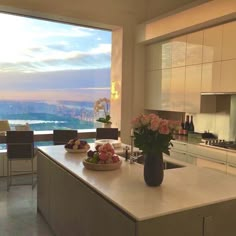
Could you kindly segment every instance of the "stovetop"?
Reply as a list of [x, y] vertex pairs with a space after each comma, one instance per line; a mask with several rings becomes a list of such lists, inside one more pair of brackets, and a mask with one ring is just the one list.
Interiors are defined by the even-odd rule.
[[217, 140], [211, 140], [205, 141], [205, 144], [208, 145], [222, 148], [227, 149], [236, 150], [236, 141], [229, 141], [221, 140], [215, 139]]

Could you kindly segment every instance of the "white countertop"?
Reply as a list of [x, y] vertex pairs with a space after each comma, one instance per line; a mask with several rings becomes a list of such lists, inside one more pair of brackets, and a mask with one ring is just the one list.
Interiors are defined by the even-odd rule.
[[86, 157], [86, 153], [69, 153], [65, 151], [63, 146], [48, 146], [38, 148], [52, 159], [103, 196], [135, 219], [139, 221], [160, 216], [178, 212], [185, 210], [233, 199], [236, 199], [236, 178], [222, 174], [212, 170], [197, 167], [189, 165], [187, 167], [165, 170], [164, 175], [164, 181], [160, 187], [149, 187], [145, 184], [143, 176], [143, 165], [137, 164], [130, 164], [124, 160], [120, 169], [111, 171], [94, 171], [85, 169], [83, 165], [82, 160]]

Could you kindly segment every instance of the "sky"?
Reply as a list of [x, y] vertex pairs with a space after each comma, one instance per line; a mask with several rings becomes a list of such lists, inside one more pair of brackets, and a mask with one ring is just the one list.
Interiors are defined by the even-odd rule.
[[[111, 32], [107, 31], [60, 23], [0, 13], [0, 100], [5, 99], [19, 99], [36, 100], [40, 97], [50, 100], [60, 96], [60, 99], [75, 100], [73, 99], [83, 100], [96, 99], [100, 96], [109, 96], [110, 84], [111, 48]], [[90, 96], [85, 96], [86, 89]], [[103, 81], [98, 84], [97, 79]], [[70, 97], [67, 93], [71, 91]], [[93, 96], [90, 95], [93, 90]]]

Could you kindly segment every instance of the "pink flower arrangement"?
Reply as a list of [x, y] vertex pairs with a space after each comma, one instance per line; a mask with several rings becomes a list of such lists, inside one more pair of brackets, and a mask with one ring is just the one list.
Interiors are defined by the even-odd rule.
[[146, 115], [142, 114], [132, 120], [132, 125], [134, 136], [134, 142], [135, 146], [139, 148], [145, 152], [155, 152], [160, 151], [165, 153], [169, 155], [169, 151], [171, 144], [172, 146], [171, 141], [173, 134], [174, 131], [178, 129], [180, 125], [180, 121], [172, 121], [163, 119], [158, 116], [159, 115], [154, 114], [150, 114]]

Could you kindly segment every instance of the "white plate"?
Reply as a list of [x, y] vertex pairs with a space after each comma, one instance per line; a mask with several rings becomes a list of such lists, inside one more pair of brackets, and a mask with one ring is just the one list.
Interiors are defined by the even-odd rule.
[[95, 143], [97, 145], [102, 145], [106, 143], [110, 143], [114, 148], [120, 148], [121, 146], [121, 142], [119, 140], [111, 139], [99, 139], [101, 140], [96, 140]]

